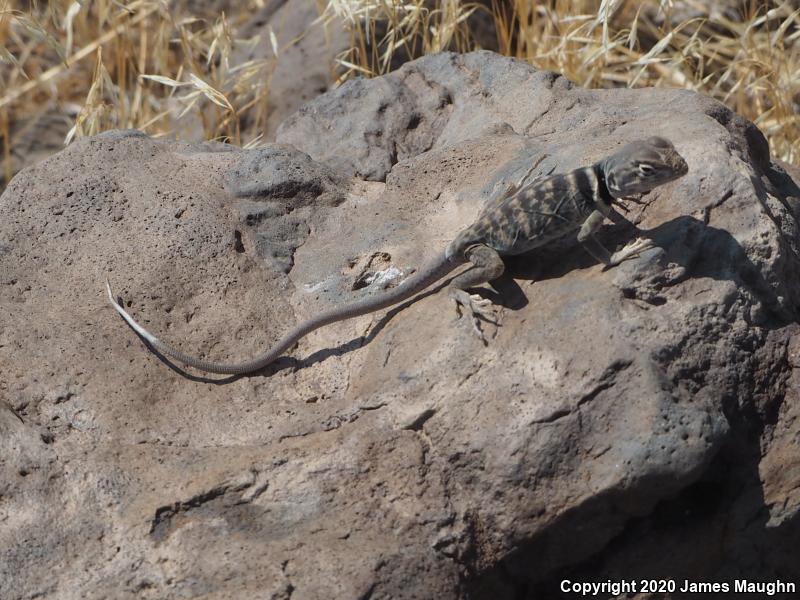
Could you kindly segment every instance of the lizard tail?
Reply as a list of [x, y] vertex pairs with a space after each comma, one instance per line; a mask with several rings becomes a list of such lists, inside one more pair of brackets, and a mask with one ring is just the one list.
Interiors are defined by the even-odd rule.
[[327, 310], [290, 330], [268, 350], [247, 361], [235, 364], [225, 364], [201, 359], [185, 353], [164, 342], [141, 326], [115, 299], [109, 283], [106, 279], [106, 287], [109, 299], [114, 308], [134, 331], [158, 351], [196, 369], [211, 373], [237, 375], [259, 370], [273, 362], [300, 339], [315, 330], [326, 325], [376, 311], [402, 302], [422, 291], [451, 272], [462, 263], [455, 261], [451, 261], [443, 254], [425, 268], [408, 278], [395, 288], [364, 299]]

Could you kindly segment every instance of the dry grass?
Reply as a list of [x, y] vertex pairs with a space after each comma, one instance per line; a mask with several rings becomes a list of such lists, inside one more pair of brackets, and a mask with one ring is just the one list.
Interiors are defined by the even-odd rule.
[[262, 4], [263, 0], [237, 3], [237, 15], [197, 13], [197, 3], [160, 0], [136, 0], [124, 3], [116, 0], [96, 0], [80, 3], [70, 0], [51, 0], [47, 2], [0, 0], [0, 128], [5, 180], [11, 178], [11, 152], [15, 143], [14, 126], [51, 110], [74, 115], [74, 125], [67, 139], [120, 127], [136, 127], [154, 135], [174, 134], [184, 138], [222, 139], [237, 143], [251, 142], [241, 130], [242, 117], [246, 114], [250, 131], [259, 131], [266, 116], [266, 98], [276, 58], [232, 64], [235, 52], [258, 40], [236, 40], [232, 31]]
[[[689, 88], [713, 96], [758, 124], [767, 137], [775, 156], [800, 165], [800, 43], [800, 11], [792, 8], [793, 1], [739, 1], [740, 8], [711, 19], [680, 14], [681, 7], [714, 4], [705, 0], [483, 0], [479, 3], [449, 0], [319, 0], [325, 19], [342, 18], [351, 32], [351, 49], [338, 58], [342, 79], [355, 75], [377, 76], [394, 68], [403, 60], [446, 49], [465, 51], [477, 48], [479, 38], [504, 54], [521, 58], [539, 67], [557, 71], [586, 87], [665, 86]], [[136, 127], [154, 135], [172, 135], [186, 139], [221, 139], [240, 144], [254, 144], [265, 122], [270, 81], [279, 53], [275, 36], [269, 32], [272, 50], [265, 59], [243, 62], [246, 48], [258, 40], [237, 40], [235, 32], [266, 0], [234, 2], [235, 14], [217, 13], [209, 3], [186, 0], [88, 0], [0, 0], [0, 149], [5, 180], [11, 176], [11, 154], [20, 137], [19, 126], [49, 112], [72, 115], [74, 125], [68, 139], [118, 127]], [[493, 34], [490, 44], [475, 27], [481, 24]], [[717, 1], [718, 5], [731, 6], [738, 3]]]
[[[800, 14], [791, 1], [747, 1], [649, 0], [637, 1], [615, 0], [493, 0], [483, 5], [453, 0], [329, 0], [328, 13], [347, 17], [354, 38], [351, 50], [340, 59], [346, 75], [354, 73], [373, 75], [384, 73], [398, 51], [414, 57], [449, 47], [461, 50], [473, 47], [472, 14], [479, 11], [494, 24], [498, 52], [525, 60], [540, 68], [557, 71], [585, 87], [641, 86], [665, 86], [691, 89], [712, 96], [756, 123], [768, 138], [773, 154], [790, 163], [800, 164], [800, 43]], [[705, 7], [716, 4], [722, 14], [709, 15]]]
[[476, 48], [467, 21], [481, 6], [475, 3], [458, 0], [437, 0], [433, 4], [427, 0], [409, 0], [405, 3], [392, 0], [329, 0], [322, 19], [340, 18], [349, 28], [351, 35], [350, 49], [337, 61], [342, 68], [341, 81], [355, 75], [373, 76], [385, 74], [394, 66], [396, 57], [400, 57], [400, 61], [446, 50], [466, 52]]

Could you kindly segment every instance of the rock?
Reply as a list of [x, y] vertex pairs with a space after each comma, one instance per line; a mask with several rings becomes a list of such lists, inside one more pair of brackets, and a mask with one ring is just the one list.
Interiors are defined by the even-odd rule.
[[[18, 172], [25, 166], [34, 164], [55, 153], [63, 148], [65, 138], [74, 122], [78, 110], [74, 105], [66, 103], [59, 106], [47, 104], [34, 114], [21, 116], [18, 111], [14, 114], [14, 118], [9, 120], [9, 128], [8, 137], [11, 141], [9, 156], [9, 169], [12, 175]], [[0, 194], [8, 182], [5, 168], [0, 174]]]
[[[294, 251], [307, 239], [309, 229], [305, 218], [298, 209], [320, 206], [336, 206], [345, 200], [346, 179], [328, 167], [314, 161], [307, 155], [291, 147], [270, 144], [248, 153], [226, 176], [226, 187], [235, 196], [242, 199], [237, 203], [240, 209], [240, 217], [248, 232], [249, 247], [253, 248], [257, 257], [264, 260], [277, 270], [288, 273], [292, 267]], [[239, 250], [243, 252], [248, 245], [244, 243]]]
[[[83, 140], [13, 179], [0, 204], [0, 373], [0, 395], [22, 418], [0, 417], [25, 443], [32, 476], [20, 477], [8, 463], [0, 507], [0, 597], [430, 598], [555, 597], [562, 577], [683, 576], [799, 579], [791, 557], [799, 520], [796, 395], [798, 288], [798, 186], [786, 170], [771, 160], [759, 130], [712, 100], [679, 89], [589, 91], [515, 61], [482, 52], [421, 58], [388, 77], [353, 83], [313, 101], [281, 127], [280, 144], [254, 151], [182, 144], [123, 132]], [[169, 368], [123, 324], [104, 297], [105, 276], [141, 323], [191, 352], [227, 361], [252, 357], [293, 325], [326, 308], [369, 295], [426, 262], [497, 193], [539, 161], [535, 174], [567, 170], [599, 159], [628, 141], [656, 134], [670, 138], [690, 165], [689, 175], [650, 194], [626, 216], [655, 239], [659, 247], [606, 271], [573, 242], [509, 261], [509, 275], [496, 283], [504, 305], [484, 347], [442, 293], [428, 293], [401, 307], [322, 328], [261, 374], [219, 382]], [[632, 227], [621, 222], [600, 233], [609, 248], [629, 241]]]
[[[336, 19], [326, 26], [324, 22], [318, 20], [320, 16], [317, 3], [300, 0], [268, 0], [242, 27], [238, 35], [245, 39], [258, 36], [259, 40], [254, 47], [238, 52], [231, 64], [241, 64], [253, 60], [276, 59], [274, 70], [270, 74], [265, 123], [261, 129], [265, 140], [272, 141], [281, 122], [306, 102], [330, 89], [336, 81], [336, 57], [350, 47], [350, 35], [341, 22]], [[271, 32], [275, 37], [279, 51], [277, 58], [272, 47]]]

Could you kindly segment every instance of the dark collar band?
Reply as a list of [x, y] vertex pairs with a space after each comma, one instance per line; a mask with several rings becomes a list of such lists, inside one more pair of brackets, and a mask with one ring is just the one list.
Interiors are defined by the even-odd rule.
[[601, 200], [608, 205], [612, 206], [615, 200], [611, 194], [607, 186], [604, 169], [599, 165], [595, 165], [594, 168], [598, 181], [598, 194]]

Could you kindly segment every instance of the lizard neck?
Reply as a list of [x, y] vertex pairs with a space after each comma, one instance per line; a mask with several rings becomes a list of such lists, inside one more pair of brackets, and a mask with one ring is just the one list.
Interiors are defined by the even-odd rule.
[[605, 172], [602, 163], [597, 163], [592, 167], [597, 181], [597, 185], [595, 201], [599, 210], [606, 215], [610, 213], [612, 206], [614, 202], [614, 198], [611, 194], [607, 185]]

